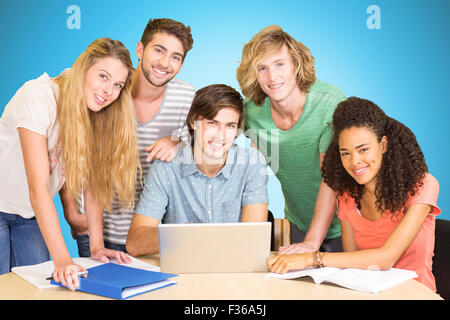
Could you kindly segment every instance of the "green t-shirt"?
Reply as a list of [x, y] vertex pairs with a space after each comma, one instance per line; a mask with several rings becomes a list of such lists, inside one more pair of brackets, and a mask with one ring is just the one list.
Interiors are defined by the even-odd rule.
[[[319, 161], [320, 153], [325, 153], [332, 138], [331, 122], [333, 113], [338, 103], [346, 98], [343, 92], [337, 87], [319, 80], [316, 80], [307, 93], [303, 112], [300, 118], [294, 126], [288, 130], [284, 131], [276, 127], [273, 121], [270, 108], [270, 99], [267, 97], [261, 106], [257, 106], [254, 102], [249, 100], [245, 100], [245, 133], [257, 146], [260, 151], [266, 156], [268, 163], [280, 182], [285, 200], [285, 217], [305, 233], [309, 228], [314, 212], [317, 195], [322, 178]], [[338, 238], [341, 233], [338, 219], [335, 215], [325, 239]]]

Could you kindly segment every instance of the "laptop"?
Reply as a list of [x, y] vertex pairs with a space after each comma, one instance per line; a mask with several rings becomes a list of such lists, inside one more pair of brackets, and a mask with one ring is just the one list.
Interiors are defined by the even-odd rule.
[[170, 273], [234, 273], [257, 272], [267, 272], [267, 261], [270, 252], [271, 236], [271, 222], [246, 222], [244, 223], [200, 223], [178, 224], [160, 224], [158, 228], [161, 272]]

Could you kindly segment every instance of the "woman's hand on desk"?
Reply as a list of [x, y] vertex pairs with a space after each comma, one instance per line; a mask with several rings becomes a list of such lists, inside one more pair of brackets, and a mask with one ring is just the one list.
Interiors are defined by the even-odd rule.
[[110, 262], [110, 259], [114, 259], [118, 261], [120, 263], [130, 263], [131, 261], [130, 257], [128, 255], [121, 251], [109, 249], [102, 247], [101, 248], [97, 248], [91, 249], [91, 257], [92, 259], [100, 261], [106, 263]]
[[292, 270], [299, 270], [304, 269], [312, 265], [313, 259], [312, 253], [303, 253], [299, 254], [279, 254], [273, 257], [268, 259], [267, 264], [269, 270], [274, 273], [285, 273]]
[[[87, 270], [79, 265], [75, 264], [71, 261], [66, 263], [60, 264], [55, 263], [55, 268], [52, 275], [54, 281], [59, 282], [63, 285], [68, 288], [72, 291], [75, 291], [79, 286], [79, 281], [78, 272], [87, 272]], [[84, 278], [88, 275], [83, 275]]]

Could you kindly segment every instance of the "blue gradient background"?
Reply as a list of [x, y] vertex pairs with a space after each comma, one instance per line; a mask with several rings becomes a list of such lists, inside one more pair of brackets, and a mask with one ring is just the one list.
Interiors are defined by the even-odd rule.
[[[387, 114], [403, 122], [415, 133], [425, 155], [430, 172], [440, 181], [440, 193], [438, 204], [442, 210], [441, 218], [450, 219], [449, 200], [450, 175], [446, 162], [449, 158], [450, 116], [449, 106], [450, 96], [448, 77], [450, 70], [449, 58], [450, 20], [446, 19], [450, 11], [450, 1], [442, 0], [418, 1], [357, 0], [341, 1], [330, 0], [312, 1], [301, 0], [276, 2], [263, 0], [255, 1], [123, 1], [45, 0], [23, 1], [2, 0], [0, 7], [0, 36], [2, 49], [0, 53], [0, 105], [1, 111], [22, 84], [46, 72], [53, 77], [71, 64], [94, 39], [105, 36], [122, 41], [129, 48], [135, 67], [138, 63], [134, 51], [149, 18], [166, 17], [181, 21], [192, 28], [194, 45], [178, 77], [191, 83], [197, 89], [213, 83], [225, 83], [239, 89], [235, 75], [241, 56], [243, 45], [262, 28], [275, 23], [309, 47], [315, 58], [318, 78], [338, 86], [349, 96], [358, 96], [372, 100], [385, 110]], [[269, 180], [270, 206], [276, 217], [283, 217], [284, 202], [278, 181], [272, 175]], [[70, 30], [66, 27], [67, 7], [74, 4], [81, 8], [81, 30]], [[368, 5], [377, 4], [381, 10], [381, 29], [369, 30], [366, 25]], [[58, 195], [55, 199], [67, 245], [72, 256], [77, 256], [77, 249], [63, 216]], [[242, 136], [238, 143], [249, 143]]]

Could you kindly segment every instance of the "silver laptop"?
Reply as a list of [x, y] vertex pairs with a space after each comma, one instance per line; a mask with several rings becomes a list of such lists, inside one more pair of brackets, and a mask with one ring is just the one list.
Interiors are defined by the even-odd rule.
[[160, 224], [158, 228], [161, 271], [169, 273], [208, 273], [251, 272], [267, 272], [267, 261], [270, 252], [271, 232], [271, 222], [246, 223], [201, 223], [179, 224]]

